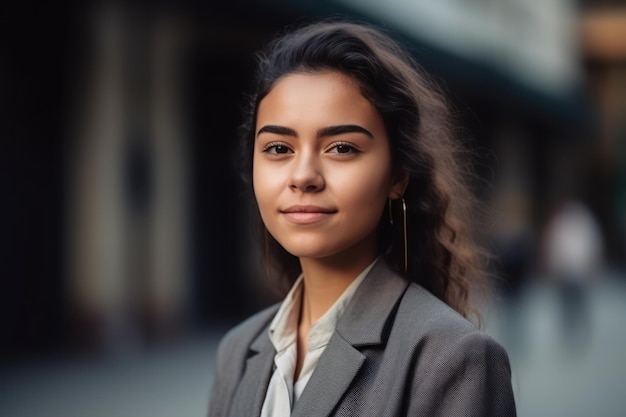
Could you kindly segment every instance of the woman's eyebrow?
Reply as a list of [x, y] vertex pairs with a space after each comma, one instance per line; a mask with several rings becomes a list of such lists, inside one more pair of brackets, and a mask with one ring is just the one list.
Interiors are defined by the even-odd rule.
[[[330, 126], [319, 129], [317, 133], [317, 137], [320, 138], [339, 135], [349, 133], [361, 133], [372, 139], [374, 138], [373, 134], [368, 130], [358, 125], [338, 125], [334, 126]], [[265, 125], [259, 129], [256, 136], [258, 136], [263, 133], [269, 133], [286, 136], [298, 137], [297, 133], [295, 130], [288, 127], [275, 125]]]
[[375, 138], [372, 133], [366, 129], [358, 125], [338, 125], [336, 126], [331, 126], [322, 128], [318, 131], [317, 136], [319, 138], [339, 135], [347, 133], [361, 133], [367, 136], [371, 139]]
[[272, 125], [266, 125], [259, 129], [256, 136], [258, 137], [261, 133], [271, 133], [279, 135], [297, 137], [296, 131], [290, 128], [282, 126]]

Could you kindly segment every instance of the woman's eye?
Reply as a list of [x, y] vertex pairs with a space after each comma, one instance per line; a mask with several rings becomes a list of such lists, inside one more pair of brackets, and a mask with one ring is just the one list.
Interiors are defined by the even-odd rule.
[[271, 154], [286, 154], [291, 152], [291, 150], [286, 145], [278, 144], [270, 144], [264, 148], [263, 152]]
[[349, 144], [345, 143], [340, 143], [335, 145], [328, 151], [330, 152], [342, 154], [353, 153], [358, 153], [357, 149], [353, 146]]

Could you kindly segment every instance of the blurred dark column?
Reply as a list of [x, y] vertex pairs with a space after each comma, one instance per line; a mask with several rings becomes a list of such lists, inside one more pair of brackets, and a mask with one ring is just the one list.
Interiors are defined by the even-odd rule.
[[268, 10], [246, 11], [224, 10], [220, 13], [213, 10], [196, 16], [196, 35], [194, 49], [189, 55], [186, 89], [190, 98], [190, 126], [193, 131], [191, 148], [193, 225], [193, 260], [194, 303], [197, 316], [201, 322], [208, 323], [237, 321], [276, 299], [270, 295], [271, 283], [263, 281], [250, 213], [255, 208], [250, 190], [241, 180], [234, 162], [239, 158], [239, 127], [242, 122], [247, 93], [251, 90], [256, 61], [255, 54], [282, 26]]
[[62, 347], [65, 335], [66, 314], [64, 301], [66, 285], [64, 261], [66, 195], [64, 186], [65, 154], [67, 143], [66, 129], [69, 117], [72, 78], [76, 76], [75, 67], [80, 61], [80, 40], [75, 37], [76, 31], [74, 16], [78, 12], [66, 2], [33, 4], [11, 2], [3, 6], [0, 18], [0, 281], [0, 354], [9, 356], [42, 353]]

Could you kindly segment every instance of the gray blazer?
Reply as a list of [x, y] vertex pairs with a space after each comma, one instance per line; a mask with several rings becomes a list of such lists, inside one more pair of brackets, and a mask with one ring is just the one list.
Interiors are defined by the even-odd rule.
[[[507, 354], [502, 347], [429, 292], [415, 284], [411, 284], [390, 270], [383, 261], [379, 261], [361, 284], [340, 320], [301, 397], [292, 410], [292, 417], [335, 416], [381, 417], [388, 416], [493, 416], [504, 417], [516, 415]], [[259, 417], [271, 374], [275, 352], [268, 336], [268, 326], [279, 307], [275, 305], [253, 316], [229, 332], [221, 341], [217, 357], [217, 369], [209, 405], [209, 417]]]

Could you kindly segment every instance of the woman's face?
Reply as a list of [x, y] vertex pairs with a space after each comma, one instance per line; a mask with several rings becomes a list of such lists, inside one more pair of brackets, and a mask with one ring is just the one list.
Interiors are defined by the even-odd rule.
[[301, 258], [323, 258], [340, 255], [376, 252], [376, 230], [387, 199], [400, 198], [404, 184], [393, 179], [389, 141], [381, 117], [369, 101], [363, 97], [356, 83], [338, 72], [315, 73], [295, 73], [283, 77], [263, 99], [259, 104], [255, 131], [256, 135], [253, 160], [253, 182], [255, 195], [264, 224], [273, 237], [290, 253]]

